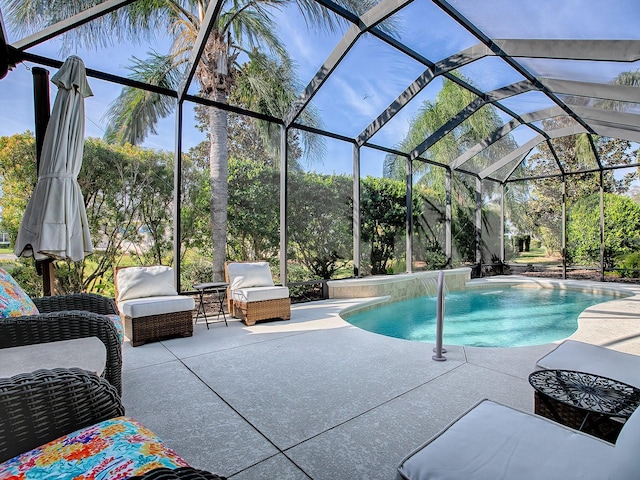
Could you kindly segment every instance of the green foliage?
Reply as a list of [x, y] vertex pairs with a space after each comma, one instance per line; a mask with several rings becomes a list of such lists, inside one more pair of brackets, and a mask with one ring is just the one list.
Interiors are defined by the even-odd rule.
[[[362, 241], [368, 244], [371, 274], [387, 274], [389, 266], [389, 262], [399, 256], [396, 247], [397, 240], [405, 234], [406, 222], [406, 188], [403, 182], [386, 178], [376, 178], [368, 176], [362, 179], [360, 204], [361, 208], [361, 233]], [[419, 217], [418, 202], [414, 199], [414, 214]]]
[[231, 158], [229, 164], [229, 191], [227, 256], [229, 260], [251, 260], [267, 258], [277, 255], [279, 244], [279, 173], [277, 169], [248, 160]]
[[627, 254], [620, 257], [617, 266], [619, 269], [618, 274], [623, 278], [640, 278], [640, 252], [636, 251]]
[[[86, 291], [111, 292], [113, 269], [128, 252], [141, 264], [164, 264], [171, 258], [171, 208], [173, 185], [172, 154], [125, 145], [121, 146], [108, 145], [98, 139], [85, 139], [83, 165], [77, 180], [84, 195], [88, 221], [96, 253], [79, 263], [54, 262], [56, 288], [59, 293]], [[1, 185], [4, 194], [1, 200], [4, 227], [11, 233], [11, 238], [15, 239], [35, 178], [34, 139], [30, 131], [26, 133], [0, 139], [0, 163], [2, 167]], [[21, 269], [33, 264], [33, 260], [24, 260], [17, 272], [28, 286], [31, 282]]]
[[[613, 268], [617, 259], [622, 259], [640, 247], [640, 206], [628, 197], [614, 194], [605, 194], [605, 268]], [[596, 265], [600, 263], [600, 205], [598, 193], [585, 197], [573, 205], [568, 214], [567, 241], [568, 256], [572, 263], [588, 265]]]
[[0, 180], [3, 194], [0, 198], [0, 208], [2, 212], [2, 229], [9, 233], [11, 240], [16, 238], [23, 215], [37, 179], [36, 164], [36, 154], [35, 139], [32, 132], [27, 131], [21, 134], [0, 137]]
[[346, 259], [352, 258], [352, 210], [350, 204], [353, 188], [353, 180], [345, 175], [324, 175], [313, 173], [304, 174], [290, 174], [289, 179], [289, 239], [292, 256], [303, 264], [315, 278], [330, 279], [345, 265]]
[[189, 251], [195, 249], [208, 252], [212, 252], [212, 243], [209, 210], [210, 206], [210, 186], [208, 174], [208, 162], [209, 146], [208, 142], [203, 142], [189, 150], [188, 155], [183, 155], [182, 164], [181, 233], [182, 255], [183, 259]]
[[187, 261], [183, 262], [181, 270], [181, 283], [185, 289], [190, 289], [193, 284], [199, 283], [210, 282], [212, 277], [212, 262], [209, 260], [194, 252], [194, 255], [188, 255]]
[[78, 180], [84, 195], [92, 237], [98, 245], [99, 252], [95, 259], [95, 270], [82, 272], [84, 289], [91, 290], [103, 283], [105, 275], [111, 276], [114, 268], [126, 252], [133, 256], [138, 264], [166, 264], [171, 259], [171, 239], [170, 234], [173, 181], [173, 159], [171, 154], [129, 145], [109, 145], [98, 139], [86, 139], [83, 166]]
[[12, 268], [8, 270], [14, 279], [23, 289], [29, 296], [34, 297], [42, 296], [43, 292], [42, 290], [43, 284], [42, 277], [38, 276], [33, 265], [32, 261], [25, 259], [19, 259], [13, 266]]

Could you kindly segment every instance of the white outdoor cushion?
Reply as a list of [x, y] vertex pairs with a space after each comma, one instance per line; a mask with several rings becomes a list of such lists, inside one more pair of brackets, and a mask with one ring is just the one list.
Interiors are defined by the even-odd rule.
[[583, 434], [541, 417], [526, 413], [485, 399], [431, 440], [403, 460], [398, 468], [396, 479], [446, 480], [547, 479], [567, 478], [608, 479], [613, 466], [614, 446], [589, 435]]
[[118, 270], [117, 277], [118, 296], [117, 301], [156, 296], [161, 296], [178, 295], [174, 285], [173, 271], [171, 267], [165, 266], [143, 266], [141, 267], [129, 267]]
[[227, 271], [229, 278], [229, 282], [231, 290], [242, 288], [273, 286], [274, 284], [268, 262], [261, 262], [239, 263], [232, 262], [227, 265]]
[[282, 286], [273, 286], [271, 287], [258, 287], [237, 289], [232, 291], [232, 298], [239, 302], [252, 302], [289, 298], [289, 288]]
[[612, 480], [637, 480], [640, 475], [640, 461], [638, 458], [638, 447], [640, 444], [640, 409], [638, 407], [624, 425], [617, 438], [614, 450], [613, 463], [613, 467], [609, 478]]
[[538, 360], [536, 365], [538, 369], [555, 369], [581, 371], [614, 379], [631, 385], [640, 388], [640, 356], [629, 354], [590, 344], [572, 340], [566, 340], [550, 353]]
[[118, 307], [120, 312], [125, 315], [133, 318], [170, 313], [180, 312], [194, 309], [195, 305], [193, 298], [187, 296], [176, 295], [149, 297], [127, 300], [118, 303]]

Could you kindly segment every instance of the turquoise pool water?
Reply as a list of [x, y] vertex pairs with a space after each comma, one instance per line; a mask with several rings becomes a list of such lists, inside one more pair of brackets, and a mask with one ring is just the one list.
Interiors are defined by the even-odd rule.
[[[521, 288], [508, 287], [496, 289], [485, 289], [451, 292], [446, 294], [443, 335], [443, 344], [455, 345], [498, 347], [524, 346], [548, 343], [566, 338], [576, 331], [578, 317], [587, 307], [613, 299], [613, 295], [588, 293], [576, 291], [547, 288]], [[419, 297], [414, 299], [398, 302], [347, 316], [345, 320], [357, 327], [379, 334], [410, 340], [435, 343], [436, 319], [436, 297]]]

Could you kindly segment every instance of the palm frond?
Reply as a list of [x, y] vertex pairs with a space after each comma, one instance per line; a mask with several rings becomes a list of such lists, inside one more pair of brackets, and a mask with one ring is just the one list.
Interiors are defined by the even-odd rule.
[[[251, 60], [240, 67], [236, 87], [233, 94], [233, 100], [246, 108], [280, 118], [284, 116], [297, 96], [301, 87], [294, 70], [293, 65], [289, 58], [271, 57], [254, 50], [246, 52]], [[314, 161], [320, 158], [324, 151], [324, 142], [316, 135], [312, 135], [307, 132], [301, 132], [300, 139], [307, 161]], [[268, 122], [259, 122], [258, 127], [266, 146], [275, 154], [279, 148], [279, 142], [280, 128]], [[307, 108], [300, 120], [310, 126], [321, 128], [321, 121], [314, 108]]]
[[[634, 87], [640, 87], [640, 69], [621, 73], [610, 83], [616, 85]], [[627, 110], [631, 107], [637, 107], [637, 104], [631, 104], [628, 102], [613, 100], [600, 100], [595, 105], [596, 107], [618, 111], [623, 111]]]
[[[61, 36], [62, 43], [61, 50], [65, 53], [75, 48], [95, 49], [113, 45], [123, 41], [139, 42], [149, 38], [156, 29], [170, 25], [172, 13], [168, 6], [173, 2], [169, 0], [138, 0], [109, 14], [89, 22], [66, 33]], [[25, 36], [73, 16], [101, 3], [104, 0], [81, 0], [56, 2], [54, 6], [48, 0], [6, 0], [10, 28], [15, 36]]]
[[[313, 0], [294, 0], [308, 27], [332, 32], [336, 32], [340, 26], [343, 26], [348, 23], [342, 18], [319, 3]], [[371, 9], [381, 0], [336, 0], [335, 3], [346, 10], [359, 16]], [[391, 18], [386, 20], [379, 25], [380, 29], [390, 34], [396, 33], [397, 28], [396, 23]]]
[[284, 46], [276, 34], [277, 29], [269, 11], [260, 4], [268, 2], [249, 2], [249, 4], [237, 6], [222, 13], [220, 17], [219, 28], [222, 35], [230, 31], [235, 44], [248, 50], [252, 50], [260, 48], [265, 48], [283, 58], [287, 57], [286, 51]]
[[[171, 97], [129, 87], [124, 87], [117, 99], [113, 102], [105, 115], [109, 120], [105, 136], [106, 140], [112, 142], [138, 144], [149, 134], [156, 134], [156, 126], [159, 120], [169, 115], [175, 106], [175, 101]], [[135, 80], [170, 89], [176, 89], [181, 77], [181, 73], [172, 56], [151, 52], [147, 58], [143, 60], [133, 57], [131, 67], [132, 73], [129, 77]]]

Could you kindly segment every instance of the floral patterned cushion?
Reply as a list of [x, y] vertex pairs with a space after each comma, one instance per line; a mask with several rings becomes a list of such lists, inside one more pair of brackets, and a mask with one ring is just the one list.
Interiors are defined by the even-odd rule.
[[124, 327], [122, 319], [119, 315], [113, 314], [111, 315], [105, 315], [110, 319], [111, 319], [115, 326], [117, 331], [120, 342], [122, 344], [124, 340]]
[[176, 468], [190, 466], [172, 450], [163, 444], [155, 434], [136, 421], [126, 417], [117, 417], [77, 431], [22, 454], [0, 464], [0, 478], [13, 480], [46, 479], [122, 479], [141, 474], [160, 467]]
[[39, 313], [37, 308], [31, 299], [15, 281], [8, 272], [0, 267], [0, 318], [13, 317], [27, 315], [36, 315]]

